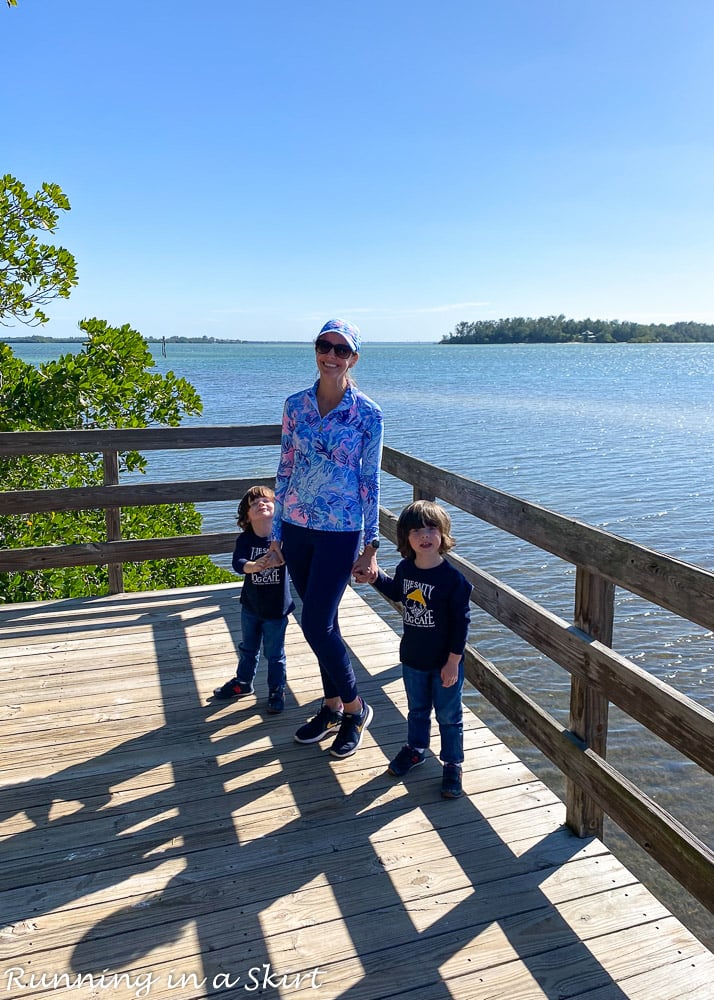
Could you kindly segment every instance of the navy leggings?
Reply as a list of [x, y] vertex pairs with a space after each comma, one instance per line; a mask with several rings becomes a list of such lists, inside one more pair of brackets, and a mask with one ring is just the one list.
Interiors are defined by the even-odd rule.
[[282, 526], [282, 551], [291, 579], [303, 603], [301, 625], [306, 640], [318, 659], [325, 698], [339, 698], [348, 703], [357, 699], [357, 687], [353, 669], [338, 625], [338, 607], [351, 575], [351, 570], [359, 552], [360, 531], [323, 531], [299, 526], [283, 521]]

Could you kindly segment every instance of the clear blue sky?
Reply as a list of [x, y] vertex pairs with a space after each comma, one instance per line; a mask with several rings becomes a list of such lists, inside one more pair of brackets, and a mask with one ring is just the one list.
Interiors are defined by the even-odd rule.
[[689, 318], [714, 323], [714, 2], [703, 0], [237, 0], [20, 0], [15, 9], [0, 8], [0, 53], [4, 84], [0, 166], [35, 190], [43, 180], [59, 183], [73, 204], [57, 235], [78, 259], [80, 284], [68, 302], [54, 304], [43, 334], [76, 335], [76, 322], [87, 315], [130, 324], [147, 336], [194, 335], [252, 339], [309, 340], [329, 316], [340, 315], [359, 323], [365, 340], [438, 340], [460, 321], [543, 314], [669, 322]]

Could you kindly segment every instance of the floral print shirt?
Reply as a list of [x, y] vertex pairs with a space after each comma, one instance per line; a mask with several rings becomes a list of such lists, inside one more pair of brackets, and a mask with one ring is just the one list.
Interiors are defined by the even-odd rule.
[[282, 426], [281, 455], [276, 480], [273, 538], [280, 541], [282, 521], [319, 530], [336, 531], [359, 531], [364, 525], [365, 539], [378, 538], [379, 498], [379, 480], [383, 439], [383, 419], [380, 407], [356, 388], [349, 386], [338, 406], [322, 418], [318, 409], [317, 382], [311, 388], [291, 395], [285, 402]]

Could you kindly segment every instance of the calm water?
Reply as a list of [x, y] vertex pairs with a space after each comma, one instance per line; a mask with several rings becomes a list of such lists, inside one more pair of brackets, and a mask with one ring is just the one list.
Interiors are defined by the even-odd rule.
[[[710, 570], [714, 569], [714, 535], [710, 523], [714, 502], [714, 345], [556, 345], [464, 346], [367, 344], [356, 369], [359, 386], [383, 406], [388, 445]], [[188, 377], [202, 396], [205, 411], [192, 424], [279, 423], [285, 395], [312, 382], [315, 372], [311, 345], [168, 345], [165, 359], [155, 345], [157, 369]], [[714, 711], [714, 636], [617, 589], [614, 648], [663, 680]], [[714, 821], [710, 812], [714, 781], [613, 709], [607, 757], [710, 845], [714, 842]], [[572, 617], [575, 569], [453, 511], [458, 552], [567, 620]], [[570, 676], [474, 610], [472, 640], [501, 669], [560, 720], [567, 721]], [[150, 477], [172, 479], [274, 474], [278, 449], [238, 449], [208, 453], [178, 452], [150, 457]], [[475, 693], [468, 702], [540, 776], [561, 793], [561, 776]], [[671, 896], [673, 883], [665, 876], [649, 874], [647, 859], [612, 827], [605, 838], [654, 889]], [[714, 921], [685, 895], [676, 907], [699, 935], [714, 947]], [[231, 530], [235, 504], [203, 505], [205, 530]], [[69, 350], [68, 345], [14, 345], [16, 355], [35, 364]], [[411, 498], [409, 489], [386, 476], [382, 502], [396, 512]], [[397, 560], [396, 551], [387, 543], [380, 560], [389, 570]], [[360, 590], [384, 612], [367, 587]]]

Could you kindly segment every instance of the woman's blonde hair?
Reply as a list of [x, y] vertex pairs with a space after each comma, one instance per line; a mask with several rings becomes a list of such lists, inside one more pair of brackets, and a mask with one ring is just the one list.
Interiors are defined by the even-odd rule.
[[438, 529], [441, 535], [440, 554], [444, 554], [454, 547], [455, 541], [451, 534], [451, 520], [445, 509], [432, 501], [420, 500], [412, 503], [403, 509], [399, 517], [397, 525], [397, 547], [403, 558], [415, 560], [416, 554], [409, 542], [409, 535], [410, 531], [424, 527], [433, 527]]
[[244, 530], [248, 528], [250, 523], [248, 518], [248, 514], [250, 506], [257, 498], [264, 497], [270, 500], [274, 500], [275, 496], [274, 491], [268, 487], [259, 485], [251, 486], [242, 498], [239, 504], [237, 512], [237, 520], [238, 526]]

